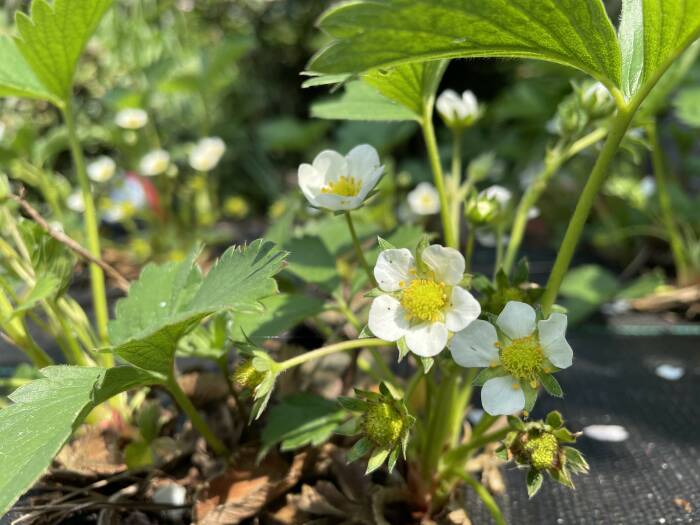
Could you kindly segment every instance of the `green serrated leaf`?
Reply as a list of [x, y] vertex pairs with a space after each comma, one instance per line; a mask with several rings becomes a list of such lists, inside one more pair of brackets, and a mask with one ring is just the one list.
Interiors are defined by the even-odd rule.
[[390, 449], [382, 448], [373, 451], [368, 461], [367, 468], [365, 474], [369, 474], [373, 472], [382, 466], [387, 459], [390, 453]]
[[342, 94], [330, 100], [325, 100], [312, 104], [311, 111], [311, 117], [335, 120], [388, 121], [401, 121], [416, 120], [416, 115], [405, 107], [379, 93], [375, 88], [362, 81], [353, 81], [347, 83]]
[[540, 470], [530, 469], [528, 472], [526, 482], [527, 487], [527, 491], [529, 498], [534, 497], [541, 487], [543, 483], [544, 477], [543, 473]]
[[59, 278], [52, 274], [46, 274], [38, 276], [34, 286], [30, 291], [19, 303], [13, 312], [13, 316], [20, 314], [33, 308], [38, 302], [56, 295], [60, 289], [62, 283]]
[[0, 515], [4, 514], [9, 508], [36, 480], [50, 464], [53, 458], [90, 410], [113, 395], [132, 387], [157, 382], [149, 373], [130, 367], [119, 367], [110, 369], [64, 366], [53, 366], [40, 370], [43, 378], [35, 380], [21, 387], [9, 396], [14, 403], [0, 411], [0, 453], [3, 474], [0, 478]]
[[367, 438], [363, 437], [355, 443], [355, 444], [348, 452], [346, 456], [347, 463], [351, 463], [361, 458], [371, 451], [374, 447], [374, 443]]
[[69, 100], [76, 66], [81, 53], [106, 11], [112, 5], [112, 0], [56, 0], [51, 4], [45, 0], [33, 0], [29, 16], [19, 11], [15, 17], [19, 36], [16, 40], [17, 46], [27, 62], [43, 85], [58, 99], [65, 102]]
[[320, 26], [335, 40], [314, 57], [307, 69], [319, 73], [349, 73], [413, 62], [447, 58], [470, 57], [504, 57], [535, 58], [565, 64], [586, 72], [609, 85], [620, 86], [620, 51], [614, 29], [600, 0], [443, 0], [438, 3], [431, 0], [387, 0], [380, 2], [360, 0], [330, 8], [320, 20]]
[[230, 309], [239, 312], [263, 309], [258, 301], [277, 293], [277, 285], [272, 277], [281, 270], [286, 254], [270, 243], [259, 240], [246, 247], [232, 247], [225, 252], [204, 278], [191, 257], [183, 262], [147, 266], [137, 281], [131, 286], [128, 297], [119, 301], [115, 309], [116, 318], [109, 325], [110, 340], [116, 353], [125, 360], [139, 367], [165, 375], [171, 372], [174, 355], [179, 339], [191, 331], [206, 317], [214, 313]]
[[60, 100], [46, 88], [36, 76], [20, 52], [15, 42], [8, 36], [0, 36], [0, 96], [11, 96], [43, 100], [47, 100], [57, 105], [61, 104]]
[[547, 393], [555, 397], [563, 397], [563, 391], [560, 385], [554, 376], [550, 374], [540, 373], [538, 377], [543, 386]]
[[631, 98], [640, 87], [644, 71], [644, 26], [642, 0], [622, 0], [622, 13], [619, 31], [619, 35], [622, 57], [622, 90], [626, 98]]
[[260, 455], [263, 456], [273, 447], [280, 444], [283, 451], [292, 450], [308, 445], [318, 445], [326, 441], [343, 422], [346, 417], [345, 411], [334, 402], [309, 393], [302, 393], [288, 397], [278, 404], [271, 408], [267, 416], [267, 423], [262, 432], [262, 445]]

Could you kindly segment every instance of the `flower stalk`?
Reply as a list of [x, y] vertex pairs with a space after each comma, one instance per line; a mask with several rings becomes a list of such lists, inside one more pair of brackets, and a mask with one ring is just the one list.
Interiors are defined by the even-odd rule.
[[349, 230], [351, 235], [354, 248], [358, 262], [363, 268], [373, 288], [377, 286], [376, 280], [370, 267], [366, 259], [353, 222], [350, 211], [345, 211], [344, 213]]

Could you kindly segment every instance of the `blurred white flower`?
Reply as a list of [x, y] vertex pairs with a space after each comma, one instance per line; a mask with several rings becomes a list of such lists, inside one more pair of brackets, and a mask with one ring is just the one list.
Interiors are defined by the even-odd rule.
[[509, 205], [512, 198], [512, 192], [506, 188], [502, 186], [498, 185], [493, 185], [479, 192], [479, 196], [485, 197], [491, 199], [493, 199], [500, 204], [503, 209]]
[[629, 433], [622, 425], [605, 425], [599, 424], [597, 425], [590, 425], [583, 428], [583, 433], [585, 436], [598, 441], [609, 442], [621, 442], [627, 440], [629, 437]]
[[87, 169], [88, 178], [96, 182], [105, 182], [112, 178], [116, 169], [116, 164], [114, 160], [107, 156], [101, 156], [88, 164]]
[[583, 99], [584, 103], [597, 105], [612, 101], [612, 96], [607, 88], [600, 82], [596, 82], [586, 89], [583, 94]]
[[448, 344], [452, 357], [459, 366], [485, 368], [495, 371], [494, 375], [484, 383], [481, 392], [482, 407], [490, 415], [507, 415], [517, 413], [526, 407], [525, 389], [535, 393], [543, 377], [572, 365], [573, 352], [565, 337], [567, 326], [567, 316], [560, 313], [553, 313], [545, 320], [537, 320], [537, 313], [529, 304], [515, 301], [509, 301], [496, 320], [496, 326], [484, 320], [476, 320], [454, 335]]
[[69, 209], [75, 212], [81, 213], [85, 211], [85, 205], [82, 193], [79, 191], [75, 191], [69, 195], [66, 200], [66, 204]]
[[139, 168], [141, 175], [148, 176], [155, 176], [164, 173], [170, 165], [170, 157], [169, 153], [163, 150], [155, 150], [146, 154], [140, 161]]
[[418, 215], [432, 215], [438, 213], [440, 210], [440, 203], [438, 191], [436, 189], [433, 185], [427, 182], [422, 182], [415, 187], [407, 196], [409, 206], [412, 212]]
[[465, 127], [474, 123], [480, 116], [480, 108], [476, 97], [473, 92], [466, 90], [461, 96], [453, 90], [449, 89], [442, 92], [437, 99], [436, 103], [436, 107], [439, 113], [447, 125], [451, 127]]
[[651, 198], [656, 192], [656, 180], [651, 176], [645, 176], [640, 182], [640, 190], [644, 197], [647, 199]]
[[355, 147], [344, 157], [340, 154], [331, 150], [326, 150], [318, 154], [312, 164], [300, 164], [298, 171], [299, 185], [305, 196], [312, 206], [333, 211], [352, 210], [360, 207], [369, 194], [374, 189], [382, 174], [384, 169], [380, 162], [377, 151], [371, 146], [366, 144]]
[[148, 123], [148, 114], [143, 109], [137, 108], [128, 108], [120, 111], [116, 114], [115, 121], [118, 126], [124, 129], [128, 129], [133, 130], [142, 128]]
[[144, 188], [137, 178], [133, 177], [127, 177], [110, 193], [107, 205], [102, 216], [106, 222], [115, 223], [123, 220], [134, 215], [137, 211], [143, 209], [147, 203], [146, 193]]
[[224, 141], [218, 137], [207, 137], [200, 140], [191, 151], [189, 157], [189, 164], [195, 170], [204, 172], [212, 170], [216, 167], [224, 153], [226, 148]]
[[[475, 232], [476, 239], [482, 246], [490, 248], [496, 247], [497, 243], [496, 235], [490, 231], [478, 229]], [[503, 245], [507, 245], [511, 237], [507, 234], [502, 236], [501, 243]]]
[[450, 332], [462, 330], [477, 318], [481, 312], [480, 304], [468, 291], [460, 286], [465, 270], [465, 259], [457, 250], [437, 245], [431, 245], [424, 249], [420, 257], [425, 266], [424, 271], [420, 269], [412, 253], [406, 249], [389, 249], [381, 252], [374, 269], [374, 274], [380, 290], [384, 293], [373, 300], [369, 313], [368, 326], [374, 335], [386, 341], [394, 342], [403, 339], [409, 350], [420, 357], [432, 357], [444, 350]]

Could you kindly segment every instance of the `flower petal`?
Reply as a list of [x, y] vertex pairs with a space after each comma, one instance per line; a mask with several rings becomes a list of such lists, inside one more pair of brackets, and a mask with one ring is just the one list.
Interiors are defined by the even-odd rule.
[[[487, 381], [482, 388], [481, 395], [482, 405], [485, 411], [491, 415], [509, 415], [514, 414], [524, 409], [525, 405], [525, 396], [522, 389], [514, 378], [510, 376], [505, 376], [494, 378]], [[518, 385], [515, 389], [513, 385]]]
[[300, 164], [298, 171], [298, 179], [299, 185], [304, 195], [312, 205], [319, 206], [317, 198], [321, 193], [321, 189], [325, 182], [321, 173], [309, 164]]
[[455, 362], [461, 366], [466, 367], [489, 367], [494, 361], [498, 361], [499, 357], [499, 352], [497, 347], [498, 337], [496, 330], [489, 322], [477, 319], [469, 324], [464, 330], [456, 333], [448, 343], [448, 347]]
[[369, 181], [371, 177], [376, 175], [377, 170], [381, 169], [379, 156], [375, 148], [367, 144], [363, 144], [355, 147], [347, 154], [346, 159], [348, 167], [348, 175], [365, 183]]
[[446, 347], [448, 336], [448, 332], [444, 323], [437, 322], [435, 323], [424, 323], [410, 327], [405, 337], [408, 348], [415, 354], [422, 357], [433, 357], [442, 351]]
[[450, 306], [446, 313], [445, 319], [445, 323], [448, 329], [453, 332], [458, 332], [466, 327], [473, 321], [478, 318], [481, 312], [481, 307], [478, 301], [466, 290], [456, 285], [452, 290]]
[[313, 162], [313, 168], [322, 176], [324, 183], [333, 182], [337, 181], [342, 176], [348, 176], [348, 163], [346, 159], [336, 151], [330, 150], [324, 150], [316, 156]]
[[463, 277], [465, 269], [465, 262], [464, 258], [460, 252], [452, 248], [445, 247], [438, 245], [429, 245], [422, 253], [422, 258], [424, 262], [435, 274], [437, 280], [446, 284], [454, 286], [460, 283]]
[[540, 343], [546, 356], [553, 365], [559, 368], [567, 368], [572, 365], [573, 355], [573, 350], [565, 339], [565, 335], [567, 326], [567, 319], [566, 315], [558, 313], [554, 313], [546, 320], [542, 320], [538, 322], [539, 337]]
[[383, 295], [374, 299], [370, 308], [368, 323], [369, 328], [375, 336], [386, 341], [392, 342], [396, 341], [405, 335], [410, 326], [400, 302], [396, 299], [388, 295]]
[[535, 328], [536, 312], [529, 304], [510, 300], [497, 318], [497, 324], [510, 339], [517, 339], [531, 335]]
[[415, 266], [415, 261], [413, 256], [408, 249], [391, 249], [381, 252], [377, 260], [374, 270], [374, 275], [380, 289], [387, 292], [394, 292], [399, 290], [409, 282], [413, 277], [410, 272]]

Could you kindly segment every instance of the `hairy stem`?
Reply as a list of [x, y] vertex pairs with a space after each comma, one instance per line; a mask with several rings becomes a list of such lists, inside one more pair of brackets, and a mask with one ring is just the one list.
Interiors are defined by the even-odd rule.
[[446, 246], [458, 249], [458, 243], [454, 228], [450, 218], [450, 211], [449, 202], [446, 191], [443, 170], [439, 155], [435, 132], [432, 120], [432, 106], [426, 105], [421, 123], [424, 138], [434, 178], [435, 185], [439, 195], [440, 205], [440, 212]]
[[368, 278], [373, 287], [377, 286], [376, 280], [370, 267], [366, 259], [354, 226], [350, 211], [346, 211], [345, 215], [347, 223], [352, 239], [357, 259], [362, 266], [367, 275]]
[[662, 222], [668, 238], [676, 270], [678, 284], [682, 286], [690, 281], [688, 267], [683, 245], [682, 237], [674, 217], [667, 181], [667, 166], [665, 156], [659, 139], [657, 121], [653, 120], [647, 127], [648, 134], [652, 149], [652, 159]]
[[[80, 186], [85, 208], [84, 215], [85, 221], [84, 225], [88, 248], [91, 255], [96, 259], [101, 259], [101, 254], [97, 214], [85, 166], [85, 161], [78, 136], [74, 118], [72, 104], [68, 103], [63, 112], [64, 119], [68, 135], [68, 139], [78, 181]], [[96, 320], [97, 330], [101, 343], [106, 344], [108, 340], [107, 324], [108, 320], [108, 311], [105, 286], [105, 280], [103, 271], [97, 264], [91, 263], [90, 272], [93, 306]], [[110, 354], [103, 354], [101, 358], [105, 366], [113, 366], [113, 360]]]
[[462, 170], [462, 153], [461, 149], [462, 143], [462, 129], [453, 130], [452, 159], [450, 189], [450, 194], [452, 195], [450, 213], [450, 218], [453, 229], [454, 227], [455, 243], [458, 247], [460, 243], [460, 215], [462, 203], [462, 199], [456, 196], [460, 193]]
[[282, 372], [312, 360], [321, 358], [334, 353], [361, 348], [379, 347], [391, 345], [390, 343], [376, 338], [364, 338], [348, 341], [346, 341], [330, 345], [311, 351], [278, 363], [276, 370]]

